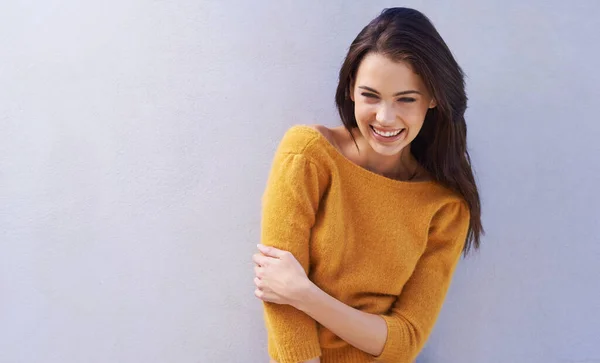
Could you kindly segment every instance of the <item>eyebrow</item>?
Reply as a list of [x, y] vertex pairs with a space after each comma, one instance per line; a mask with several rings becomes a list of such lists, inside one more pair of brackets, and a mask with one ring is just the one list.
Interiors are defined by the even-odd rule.
[[[409, 94], [414, 93], [418, 94], [422, 94], [422, 93], [416, 90], [408, 90], [404, 91], [398, 92], [393, 95], [394, 97], [396, 96]], [[359, 88], [367, 90], [374, 93], [379, 94], [379, 92], [372, 88], [365, 86], [359, 86]]]

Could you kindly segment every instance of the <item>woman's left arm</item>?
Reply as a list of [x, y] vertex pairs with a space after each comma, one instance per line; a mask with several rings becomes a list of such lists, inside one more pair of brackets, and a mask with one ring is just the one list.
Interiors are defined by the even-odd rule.
[[[255, 255], [255, 263], [269, 266], [269, 270], [259, 267], [255, 269], [257, 287], [263, 291], [262, 299], [281, 304], [289, 304], [301, 310], [350, 344], [382, 361], [413, 361], [423, 347], [431, 331], [439, 313], [464, 244], [469, 224], [469, 211], [464, 201], [445, 205], [435, 214], [430, 227], [428, 244], [412, 275], [405, 285], [403, 291], [387, 314], [381, 315], [366, 313], [345, 304], [324, 292], [309, 280], [287, 255], [285, 251], [261, 247], [262, 255]], [[304, 287], [290, 295], [287, 290], [291, 285]]]
[[381, 316], [360, 311], [349, 306], [329, 295], [309, 280], [298, 262], [289, 252], [270, 247], [259, 245], [260, 254], [253, 255], [253, 259], [256, 264], [255, 271], [256, 276], [254, 281], [260, 293], [255, 294], [264, 301], [280, 304], [288, 304], [305, 313], [333, 332], [348, 343], [363, 351], [373, 355], [379, 355], [383, 349], [387, 334], [387, 329], [385, 321]]
[[306, 295], [306, 299], [298, 304], [297, 309], [301, 310], [337, 335], [343, 340], [355, 347], [365, 352], [374, 356], [380, 355], [383, 351], [387, 336], [387, 328], [385, 320], [380, 315], [367, 313], [359, 310], [347, 305], [331, 296], [326, 293], [317, 286], [311, 283]]

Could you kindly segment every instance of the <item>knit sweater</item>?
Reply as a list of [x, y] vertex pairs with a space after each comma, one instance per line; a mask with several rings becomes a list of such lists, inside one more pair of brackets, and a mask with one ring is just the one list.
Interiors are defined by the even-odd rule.
[[386, 321], [388, 334], [382, 353], [378, 356], [372, 356], [350, 345], [303, 312], [289, 305], [264, 303], [264, 314], [268, 337], [268, 351], [270, 356], [280, 363], [297, 363], [320, 356], [321, 363], [363, 363], [367, 362], [412, 363], [428, 338], [439, 313], [466, 238], [470, 215], [466, 202], [458, 195], [434, 181], [398, 181], [367, 170], [348, 159], [317, 130], [305, 125], [296, 125], [287, 130], [277, 149], [262, 200], [261, 243], [291, 252], [304, 268], [309, 279], [325, 292], [344, 303], [364, 312], [380, 315]]

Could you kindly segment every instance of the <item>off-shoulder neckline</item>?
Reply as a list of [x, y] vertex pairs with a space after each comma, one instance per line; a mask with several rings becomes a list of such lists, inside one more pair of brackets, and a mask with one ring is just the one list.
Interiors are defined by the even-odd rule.
[[439, 184], [434, 180], [408, 181], [393, 179], [371, 171], [355, 163], [349, 159], [336, 147], [318, 130], [308, 125], [302, 124], [293, 126], [298, 129], [306, 131], [316, 136], [316, 140], [325, 147], [330, 150], [332, 155], [350, 168], [352, 168], [357, 174], [369, 179], [394, 186], [410, 186], [433, 185]]

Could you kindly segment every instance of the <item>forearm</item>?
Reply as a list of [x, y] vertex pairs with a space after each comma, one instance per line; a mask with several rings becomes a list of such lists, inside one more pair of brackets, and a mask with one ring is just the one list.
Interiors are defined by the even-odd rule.
[[384, 319], [379, 315], [367, 313], [351, 307], [334, 298], [323, 291], [317, 286], [311, 283], [306, 298], [297, 308], [303, 311], [345, 341], [355, 347], [371, 355], [378, 356], [383, 350], [387, 337], [387, 326]]

